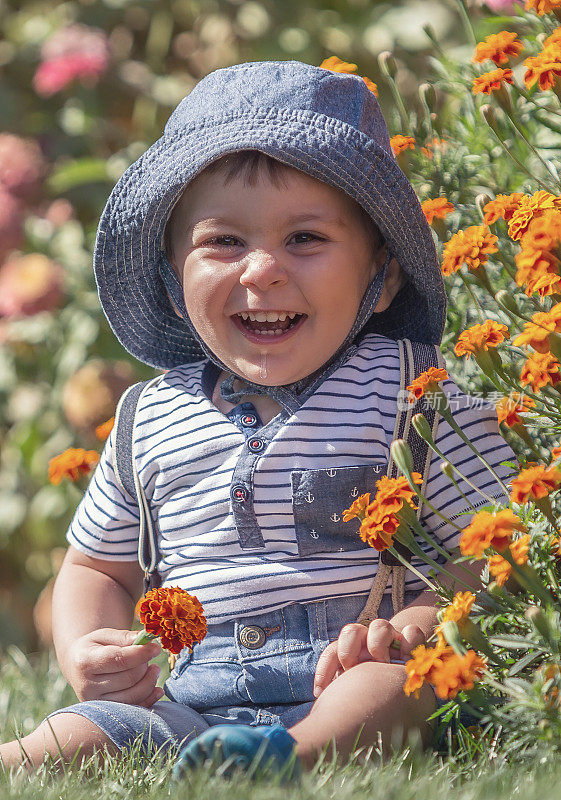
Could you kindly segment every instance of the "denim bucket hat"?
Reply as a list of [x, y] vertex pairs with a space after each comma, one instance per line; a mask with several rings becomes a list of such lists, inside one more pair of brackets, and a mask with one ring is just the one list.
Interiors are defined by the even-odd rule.
[[410, 280], [396, 297], [400, 316], [372, 313], [381, 291], [385, 269], [374, 278], [376, 291], [367, 291], [352, 332], [378, 330], [394, 339], [406, 337], [438, 345], [441, 340], [446, 314], [446, 295], [432, 234], [411, 184], [398, 166], [390, 146], [388, 132], [376, 98], [359, 76], [334, 72], [295, 61], [245, 63], [218, 70], [204, 77], [173, 111], [160, 138], [124, 172], [111, 193], [99, 222], [94, 253], [94, 269], [101, 305], [117, 338], [132, 355], [149, 365], [163, 370], [199, 360], [209, 354], [187, 318], [180, 281], [165, 255], [163, 236], [168, 217], [187, 184], [211, 162], [239, 150], [257, 150], [347, 193], [368, 212], [386, 240], [389, 254], [394, 256]]

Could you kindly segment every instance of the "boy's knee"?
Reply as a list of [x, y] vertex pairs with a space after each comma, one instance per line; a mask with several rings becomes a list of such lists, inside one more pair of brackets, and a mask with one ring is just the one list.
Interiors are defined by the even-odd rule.
[[22, 740], [24, 752], [35, 767], [42, 763], [48, 754], [56, 760], [62, 759], [65, 763], [72, 760], [78, 755], [79, 760], [90, 758], [95, 753], [115, 755], [119, 750], [99, 727], [88, 719], [76, 713], [59, 713], [43, 721], [34, 732], [30, 734]]

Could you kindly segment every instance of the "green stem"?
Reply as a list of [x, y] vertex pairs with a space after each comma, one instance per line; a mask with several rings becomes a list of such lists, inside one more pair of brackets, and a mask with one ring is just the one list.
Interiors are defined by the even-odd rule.
[[[458, 576], [450, 572], [440, 564], [439, 564], [428, 556], [420, 547], [411, 534], [411, 536], [407, 541], [403, 542], [411, 551], [415, 555], [426, 562], [430, 566], [436, 569], [437, 573], [445, 574], [455, 582], [458, 581], [466, 588], [471, 591], [473, 587], [465, 582]], [[429, 543], [433, 543], [429, 539]]]
[[150, 633], [144, 630], [141, 630], [136, 638], [133, 643], [135, 645], [140, 645], [149, 643], [157, 638], [157, 637]]
[[470, 41], [474, 46], [477, 44], [477, 40], [475, 34], [472, 24], [464, 4], [463, 0], [456, 0], [460, 16], [465, 30]]
[[443, 461], [447, 461], [455, 472], [459, 475], [462, 480], [464, 481], [490, 503], [494, 504], [496, 501], [484, 492], [472, 482], [451, 462], [448, 459], [436, 446], [433, 440], [429, 441], [425, 439], [430, 447]]
[[523, 162], [519, 160], [517, 156], [515, 156], [507, 146], [499, 134], [487, 123], [490, 129], [504, 151], [514, 162], [530, 179], [538, 184], [549, 193], [551, 193], [551, 188], [538, 177], [530, 172]]
[[424, 582], [425, 582], [432, 591], [437, 592], [437, 586], [430, 581], [430, 580], [414, 567], [393, 547], [389, 547], [388, 549], [390, 553], [396, 557], [400, 562], [403, 565]]
[[469, 283], [464, 276], [461, 271], [457, 271], [459, 276], [471, 297], [477, 309], [478, 314], [480, 323], [484, 324], [485, 317], [482, 306], [481, 306], [480, 302], [473, 292]]
[[517, 120], [513, 117], [511, 113], [506, 112], [509, 120], [527, 145], [542, 164], [550, 175], [553, 177], [559, 187], [558, 177], [553, 174], [549, 165], [545, 161], [532, 143], [528, 139], [524, 131], [521, 127]]
[[505, 493], [506, 497], [508, 498], [509, 494], [507, 487], [491, 465], [487, 461], [474, 446], [455, 421], [452, 414], [449, 409], [442, 409], [440, 413], [441, 413], [448, 423], [456, 432], [488, 470], [495, 478]]

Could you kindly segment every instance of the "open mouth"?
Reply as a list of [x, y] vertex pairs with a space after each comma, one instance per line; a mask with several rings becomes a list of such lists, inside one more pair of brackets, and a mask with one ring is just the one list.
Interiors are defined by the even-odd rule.
[[232, 318], [238, 327], [243, 331], [258, 337], [267, 337], [273, 340], [282, 337], [300, 325], [307, 315], [294, 312], [278, 311], [266, 311], [261, 312], [241, 312], [233, 315]]

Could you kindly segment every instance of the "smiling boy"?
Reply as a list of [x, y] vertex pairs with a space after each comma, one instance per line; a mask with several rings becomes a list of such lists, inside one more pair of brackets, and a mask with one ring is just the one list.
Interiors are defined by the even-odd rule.
[[[388, 468], [403, 372], [398, 341], [406, 337], [432, 347], [440, 342], [445, 319], [445, 294], [432, 236], [413, 189], [395, 162], [377, 100], [360, 78], [294, 62], [258, 62], [221, 69], [203, 79], [171, 115], [163, 135], [119, 180], [100, 219], [94, 259], [100, 299], [110, 324], [123, 345], [140, 360], [165, 372], [141, 395], [134, 420], [133, 471], [157, 533], [157, 572], [164, 585], [182, 586], [201, 600], [209, 623], [207, 637], [190, 652], [185, 649], [165, 685], [166, 702], [156, 682], [153, 645], [135, 646], [128, 630], [144, 577], [137, 562], [140, 524], [139, 506], [116, 477], [114, 430], [68, 532], [69, 550], [54, 589], [54, 635], [60, 666], [82, 702], [56, 712], [22, 742], [33, 766], [47, 753], [67, 759], [104, 749], [115, 754], [141, 737], [144, 747], [183, 748], [176, 774], [206, 760], [218, 742], [221, 756], [246, 769], [258, 751], [282, 769], [295, 755], [309, 767], [330, 741], [347, 757], [357, 742], [368, 747], [382, 738], [385, 751], [415, 735], [427, 745], [433, 733], [428, 718], [438, 701], [425, 683], [418, 699], [404, 695], [404, 659], [433, 633], [437, 595], [424, 589], [428, 565], [413, 555], [403, 598], [394, 609], [388, 589], [369, 627], [356, 623], [379, 568], [378, 556], [340, 516], [356, 496], [371, 491]], [[424, 486], [425, 495], [454, 521], [482, 499], [476, 487], [495, 498], [502, 493], [459, 436], [442, 420], [436, 445], [469, 479], [459, 496], [433, 457]], [[498, 434], [493, 408], [475, 409], [450, 380], [442, 388], [457, 401], [456, 421], [500, 474], [512, 453]], [[448, 552], [458, 545], [460, 524], [444, 521], [428, 507], [420, 520]], [[8, 766], [22, 760], [18, 741], [0, 746], [0, 756]], [[389, 646], [398, 639], [402, 658], [391, 662]]]

